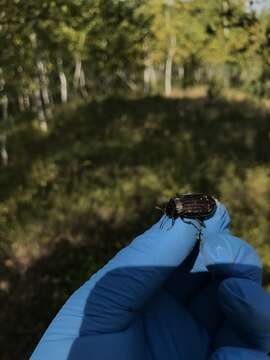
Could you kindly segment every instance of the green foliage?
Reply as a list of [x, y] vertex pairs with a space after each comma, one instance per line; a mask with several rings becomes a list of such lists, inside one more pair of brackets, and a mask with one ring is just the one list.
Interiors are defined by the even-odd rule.
[[[141, 10], [144, 0], [137, 0], [126, 2], [115, 0], [111, 0], [108, 7], [108, 1], [102, 0], [87, 1], [83, 0], [61, 1], [31, 1], [25, 2], [18, 0], [7, 1], [3, 0], [0, 5], [0, 11], [2, 15], [0, 21], [0, 38], [2, 46], [5, 50], [0, 62], [1, 76], [0, 96], [6, 93], [13, 105], [13, 111], [18, 111], [17, 97], [26, 93], [34, 99], [36, 90], [43, 91], [44, 83], [43, 76], [47, 82], [47, 91], [51, 100], [59, 102], [60, 90], [59, 76], [62, 71], [67, 78], [69, 95], [74, 96], [78, 90], [77, 80], [81, 88], [87, 86], [89, 91], [108, 93], [121, 89], [125, 89], [138, 77], [138, 73], [141, 69], [144, 55], [143, 44], [148, 32], [148, 18]], [[77, 64], [80, 63], [79, 79], [74, 79]], [[44, 103], [48, 102], [42, 93]], [[39, 69], [42, 62], [44, 70]], [[100, 84], [104, 84], [102, 90]]]
[[160, 92], [160, 84], [164, 79], [168, 60], [172, 62], [171, 71], [175, 87], [208, 83], [211, 91], [214, 82], [221, 92], [224, 87], [240, 87], [258, 96], [267, 96], [269, 92], [269, 12], [257, 13], [248, 9], [248, 1], [244, 0], [179, 1], [173, 0], [131, 0], [127, 1], [113, 0], [94, 0], [90, 2], [85, 0], [27, 1], [15, 0], [9, 1], [3, 0], [0, 5], [0, 40], [4, 50], [0, 62], [0, 98], [7, 95], [11, 104], [10, 109], [14, 113], [18, 113], [18, 98], [28, 97], [33, 111], [38, 111], [35, 101], [39, 91], [45, 108], [59, 102], [61, 95], [60, 83], [66, 76], [68, 98], [88, 95], [124, 93], [131, 91], [141, 92], [143, 83], [143, 71], [150, 66], [155, 75], [154, 93]]
[[[24, 123], [10, 130], [10, 163], [6, 169], [0, 173], [1, 188], [0, 223], [1, 237], [11, 244], [24, 241], [31, 243], [31, 229], [25, 231], [24, 226], [31, 226], [33, 219], [35, 229], [41, 230], [40, 246], [43, 246], [42, 234], [47, 234], [44, 238], [45, 243], [60, 228], [73, 234], [73, 225], [77, 230], [77, 223], [88, 214], [95, 214], [93, 221], [89, 219], [89, 224], [94, 225], [97, 218], [119, 224], [127, 219], [136, 221], [141, 211], [152, 208], [154, 203], [165, 199], [175, 191], [210, 191], [222, 198], [235, 210], [235, 217], [239, 216], [238, 229], [243, 236], [245, 231], [260, 232], [259, 244], [264, 244], [266, 240], [265, 225], [267, 221], [269, 188], [267, 163], [269, 159], [267, 150], [269, 125], [266, 111], [247, 103], [226, 103], [224, 99], [200, 100], [191, 99], [166, 101], [161, 98], [151, 98], [143, 100], [125, 100], [115, 99], [59, 108], [55, 115], [49, 133], [43, 134], [35, 125], [35, 121]], [[247, 218], [243, 216], [242, 209], [251, 209], [250, 214]], [[252, 222], [253, 218], [257, 218], [255, 226], [253, 230]], [[80, 233], [85, 225], [80, 224]], [[253, 235], [250, 240], [255, 241]]]

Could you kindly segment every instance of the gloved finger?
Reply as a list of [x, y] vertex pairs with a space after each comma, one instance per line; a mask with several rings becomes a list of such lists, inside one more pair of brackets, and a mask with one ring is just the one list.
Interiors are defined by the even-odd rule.
[[[223, 315], [220, 309], [217, 298], [217, 289], [219, 285], [219, 281], [212, 279], [212, 274], [208, 272], [202, 253], [199, 250], [199, 246], [197, 246], [197, 251], [193, 256], [189, 256], [184, 263], [180, 265], [176, 271], [170, 276], [166, 283], [166, 288], [179, 300], [186, 305], [195, 318], [206, 328], [210, 337], [214, 335], [223, 318]], [[224, 233], [229, 233], [229, 227], [231, 220], [227, 210], [222, 203], [218, 203], [218, 204], [215, 214], [209, 219], [205, 221], [205, 227], [203, 231], [204, 236], [209, 234]], [[193, 253], [196, 248], [195, 246]]]
[[267, 352], [270, 348], [270, 295], [257, 283], [247, 279], [231, 278], [223, 281], [220, 286], [218, 292], [218, 297], [219, 303], [226, 318], [249, 347], [258, 350]]
[[196, 227], [186, 223], [180, 219], [176, 220], [173, 226], [171, 224], [171, 219], [162, 219], [141, 235], [134, 239], [130, 245], [120, 251], [101, 271], [103, 273], [102, 277], [96, 284], [87, 301], [85, 310], [91, 323], [88, 327], [92, 331], [100, 331], [107, 332], [120, 330], [126, 327], [131, 321], [134, 316], [158, 288], [162, 286], [168, 277], [186, 258], [192, 250], [196, 242], [197, 231]]
[[204, 232], [211, 233], [225, 232], [229, 232], [229, 227], [231, 223], [231, 219], [227, 209], [226, 208], [221, 202], [217, 202], [217, 208], [213, 216], [208, 219], [204, 221], [205, 227], [205, 228]]
[[[51, 341], [60, 341], [65, 337], [73, 338], [101, 332], [106, 333], [120, 330], [127, 327], [139, 309], [147, 300], [164, 282], [170, 273], [188, 256], [195, 244], [198, 230], [193, 226], [184, 222], [178, 218], [172, 227], [168, 221], [161, 228], [162, 218], [141, 235], [137, 237], [127, 246], [121, 250], [101, 269], [96, 273], [79, 289], [70, 297], [49, 326], [41, 341], [47, 344]], [[32, 359], [38, 358], [33, 355]]]
[[231, 277], [237, 277], [250, 279], [259, 283], [261, 282], [262, 274], [261, 265], [261, 261], [254, 248], [243, 240], [228, 233], [223, 233], [214, 234], [204, 233], [202, 235], [202, 240], [200, 252], [204, 258], [204, 262], [208, 269], [212, 273], [222, 278]]
[[219, 283], [216, 281], [212, 280], [212, 274], [206, 270], [199, 272], [191, 272], [194, 263], [199, 253], [199, 240], [191, 252], [191, 253], [186, 259], [169, 277], [165, 284], [165, 289], [179, 301], [186, 306], [196, 320], [200, 322], [207, 331], [210, 337], [214, 334], [221, 320], [223, 315], [220, 309], [217, 298], [217, 291]]
[[33, 355], [30, 359], [45, 360], [127, 360], [125, 359], [131, 360], [146, 359], [146, 352], [143, 325], [141, 319], [136, 320], [132, 325], [125, 330], [120, 332], [116, 332], [107, 334], [103, 333], [93, 335], [77, 337], [75, 340], [71, 337], [67, 337], [54, 341], [45, 341], [41, 342]]
[[261, 262], [254, 249], [244, 241], [228, 233], [225, 232], [221, 233], [204, 233], [202, 237], [202, 241], [200, 253], [204, 260], [205, 265], [213, 277], [210, 282], [193, 296], [188, 307], [193, 314], [204, 326], [207, 329], [210, 336], [214, 335], [222, 325], [222, 321], [224, 316], [221, 312], [217, 297], [217, 290], [220, 283], [224, 279], [230, 277], [235, 277], [251, 279], [260, 283], [261, 279]]
[[207, 285], [211, 278], [211, 274], [207, 270], [205, 265], [202, 271], [197, 271], [191, 272], [195, 262], [197, 262], [197, 268], [199, 265], [197, 260], [199, 255], [200, 245], [198, 240], [192, 251], [182, 264], [179, 265], [169, 276], [164, 285], [167, 291], [175, 297], [179, 301], [183, 304], [187, 304], [203, 287]]
[[229, 214], [227, 210], [223, 204], [219, 202], [216, 211], [212, 217], [204, 221], [204, 226], [202, 229], [202, 240], [201, 244], [200, 251], [194, 264], [192, 270], [193, 273], [204, 272], [208, 271], [203, 254], [203, 246], [209, 236], [219, 233], [226, 234], [224, 233], [230, 234], [229, 227], [231, 220]]
[[247, 348], [235, 347], [227, 346], [216, 350], [212, 356], [211, 356], [210, 360], [269, 360], [268, 356], [262, 352]]
[[[177, 269], [172, 273], [166, 282], [165, 288], [180, 301], [183, 303], [187, 303], [207, 285], [211, 276], [209, 274], [202, 255], [199, 250], [199, 243], [195, 246], [191, 254], [187, 257], [185, 261], [179, 265]], [[209, 219], [205, 221], [205, 227], [203, 232], [208, 234], [220, 232], [227, 232], [231, 221], [227, 210], [223, 204], [219, 202], [215, 214]]]

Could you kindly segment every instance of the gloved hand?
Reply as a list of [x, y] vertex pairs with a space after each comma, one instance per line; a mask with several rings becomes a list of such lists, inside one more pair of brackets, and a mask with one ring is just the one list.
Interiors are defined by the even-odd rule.
[[[189, 224], [178, 218], [171, 227], [171, 220], [164, 216], [155, 224], [120, 251], [69, 298], [52, 322], [32, 355], [30, 360], [191, 360], [267, 360], [266, 352], [270, 349], [270, 296], [261, 288], [261, 266], [260, 261], [253, 248], [242, 240], [230, 234], [229, 228], [230, 220], [227, 210], [219, 203], [215, 216], [205, 222], [206, 226], [202, 234], [202, 242], [197, 241], [197, 223]], [[162, 229], [159, 225], [166, 220]]]

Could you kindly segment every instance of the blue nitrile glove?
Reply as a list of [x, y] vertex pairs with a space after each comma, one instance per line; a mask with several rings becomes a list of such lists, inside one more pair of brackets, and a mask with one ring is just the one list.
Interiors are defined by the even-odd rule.
[[270, 297], [261, 287], [261, 268], [260, 261], [253, 248], [242, 240], [231, 235], [228, 229], [230, 222], [229, 216], [224, 206], [219, 204], [215, 215], [205, 222], [201, 244], [197, 239], [197, 223], [189, 224], [178, 218], [171, 227], [171, 220], [167, 218], [163, 228], [159, 228], [164, 217], [118, 253], [69, 298], [52, 322], [32, 355], [31, 360], [190, 360], [259, 360], [268, 359], [265, 353], [270, 349]]

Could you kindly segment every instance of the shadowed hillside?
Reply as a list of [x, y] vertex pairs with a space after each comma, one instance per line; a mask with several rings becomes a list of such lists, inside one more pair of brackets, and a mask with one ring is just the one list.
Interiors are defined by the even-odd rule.
[[50, 123], [48, 133], [41, 133], [29, 115], [18, 120], [9, 135], [9, 166], [0, 172], [0, 277], [1, 323], [6, 324], [0, 336], [1, 360], [27, 359], [41, 335], [56, 312], [70, 294], [117, 251], [159, 218], [161, 213], [153, 207], [164, 202], [175, 192], [207, 191], [212, 193], [228, 206], [232, 219], [232, 227], [236, 235], [244, 238], [254, 245], [263, 259], [265, 267], [265, 285], [270, 286], [269, 234], [270, 200], [269, 165], [269, 142], [270, 120], [268, 110], [247, 101], [235, 102], [223, 99], [218, 100], [182, 98], [172, 99], [155, 97], [134, 100], [114, 99], [59, 108]]

